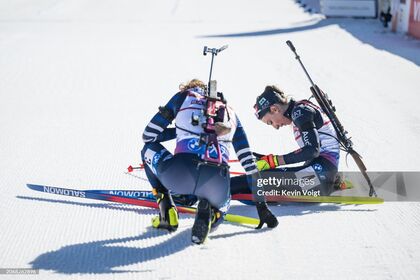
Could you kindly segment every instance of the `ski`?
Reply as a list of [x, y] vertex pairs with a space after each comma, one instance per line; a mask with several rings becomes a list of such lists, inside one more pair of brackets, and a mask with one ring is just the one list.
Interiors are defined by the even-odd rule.
[[[155, 201], [154, 196], [153, 199], [143, 198], [137, 198], [127, 197], [116, 195], [108, 194], [95, 191], [83, 190], [79, 190], [63, 188], [41, 185], [31, 184], [27, 184], [27, 187], [32, 190], [47, 193], [59, 195], [67, 196], [90, 199], [107, 201], [119, 203], [124, 204], [133, 205], [152, 208], [159, 209], [158, 205]], [[225, 214], [224, 220], [229, 222], [242, 224], [255, 225], [259, 225], [259, 219], [254, 218], [245, 216], [230, 214]], [[195, 214], [197, 209], [193, 207], [181, 206], [177, 206], [178, 212], [181, 213]]]
[[146, 190], [108, 190], [102, 189], [104, 190], [86, 190], [87, 192], [104, 194], [121, 196], [124, 197], [136, 198], [141, 199], [154, 199], [154, 195], [153, 195], [152, 191]]
[[[348, 196], [266, 196], [266, 202], [287, 202], [310, 203], [324, 203], [347, 204], [381, 204], [385, 201], [382, 198], [374, 197]], [[252, 194], [237, 194], [232, 196], [232, 199], [236, 200], [247, 201], [252, 201]]]
[[[380, 204], [384, 202], [383, 198], [372, 197], [350, 196], [284, 196], [267, 196], [266, 199], [269, 202], [289, 202], [306, 203], [304, 202], [313, 203], [324, 203], [347, 204]], [[122, 197], [126, 197], [144, 199], [155, 199], [151, 191], [143, 190], [89, 190], [89, 192], [113, 195], [117, 195]], [[236, 200], [249, 204], [251, 204], [246, 202], [252, 202], [252, 194], [234, 194], [231, 198], [232, 200]]]

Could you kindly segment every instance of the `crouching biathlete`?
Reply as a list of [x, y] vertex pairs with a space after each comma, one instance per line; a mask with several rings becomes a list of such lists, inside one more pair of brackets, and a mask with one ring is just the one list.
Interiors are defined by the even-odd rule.
[[[173, 96], [165, 106], [159, 108], [159, 112], [153, 117], [145, 129], [143, 136], [145, 144], [141, 153], [145, 168], [146, 174], [153, 188], [153, 192], [159, 205], [160, 214], [152, 220], [153, 227], [175, 231], [178, 226], [178, 213], [170, 192], [183, 195], [195, 195], [199, 201], [191, 238], [194, 243], [200, 244], [204, 242], [210, 230], [221, 223], [230, 203], [230, 179], [228, 162], [229, 158], [229, 146], [232, 142], [235, 151], [248, 176], [258, 172], [256, 165], [251, 153], [246, 135], [234, 111], [227, 106], [223, 98], [212, 98], [207, 95], [204, 83], [198, 80], [192, 80]], [[260, 228], [265, 222], [270, 227], [275, 227], [279, 223], [267, 207], [265, 201], [257, 202], [257, 209], [260, 219]], [[176, 138], [176, 146], [174, 154], [170, 153], [161, 143]], [[175, 128], [167, 127], [175, 120]]]
[[[295, 182], [299, 182], [299, 180], [311, 178], [310, 184], [285, 184], [277, 186], [278, 194], [285, 194], [292, 193], [295, 195], [313, 194], [318, 195], [329, 195], [334, 189], [338, 167], [340, 152], [340, 145], [337, 140], [336, 133], [328, 118], [321, 110], [318, 106], [307, 100], [296, 101], [292, 99], [288, 99], [282, 91], [274, 86], [266, 86], [264, 92], [258, 96], [254, 107], [257, 118], [266, 124], [278, 129], [283, 126], [292, 125], [294, 136], [300, 148], [301, 149], [282, 155], [268, 155], [254, 154], [257, 159], [257, 166], [263, 177], [271, 176], [291, 179]], [[246, 181], [246, 175], [231, 178], [231, 190], [232, 194], [243, 193], [251, 193]], [[303, 165], [296, 167], [280, 167], [282, 166], [296, 163], [303, 163]]]

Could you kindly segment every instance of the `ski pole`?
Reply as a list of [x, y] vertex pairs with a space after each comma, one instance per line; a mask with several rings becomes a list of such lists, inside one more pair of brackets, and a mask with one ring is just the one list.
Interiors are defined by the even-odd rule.
[[136, 167], [131, 166], [131, 165], [127, 168], [128, 172], [132, 172], [137, 169], [143, 169], [144, 167], [143, 163], [142, 165], [141, 163], [140, 166]]
[[[140, 166], [133, 167], [131, 164], [127, 169], [129, 173], [133, 172], [135, 170], [140, 170], [144, 169], [144, 164], [140, 164]], [[230, 171], [230, 174], [233, 175], [241, 175], [245, 174], [245, 172], [235, 171]], [[230, 160], [227, 162], [231, 163], [235, 162], [239, 162], [239, 160]]]
[[[131, 165], [127, 167], [128, 172], [131, 172], [138, 169], [144, 169], [144, 164], [139, 164], [139, 166], [134, 167]], [[230, 163], [240, 162], [238, 161], [240, 160], [235, 159], [227, 161]]]

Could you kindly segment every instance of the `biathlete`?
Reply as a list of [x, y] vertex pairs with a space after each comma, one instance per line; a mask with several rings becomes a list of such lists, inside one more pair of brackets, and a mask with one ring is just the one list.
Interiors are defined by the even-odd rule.
[[[146, 127], [143, 134], [144, 146], [141, 153], [145, 167], [145, 171], [159, 206], [160, 214], [152, 220], [153, 227], [175, 231], [178, 226], [178, 213], [170, 192], [182, 195], [192, 195], [197, 197], [199, 201], [191, 238], [192, 242], [200, 244], [205, 241], [211, 228], [215, 228], [223, 220], [223, 216], [228, 209], [230, 201], [230, 178], [228, 162], [229, 158], [229, 145], [233, 144], [236, 154], [247, 175], [251, 176], [257, 174], [258, 170], [250, 149], [244, 129], [234, 111], [223, 102], [209, 99], [206, 93], [206, 85], [199, 80], [192, 80], [173, 96], [167, 104], [159, 109]], [[265, 222], [269, 228], [277, 227], [278, 222], [275, 216], [271, 213], [263, 199], [256, 202], [256, 206], [260, 221], [259, 229]], [[176, 146], [174, 154], [170, 153], [161, 143], [176, 138]], [[167, 128], [174, 120], [175, 127]]]
[[[256, 117], [264, 123], [276, 129], [285, 126], [292, 125], [294, 136], [300, 148], [295, 151], [281, 155], [268, 154], [270, 155], [253, 154], [257, 157], [257, 167], [263, 177], [267, 175], [279, 177], [285, 177], [300, 184], [286, 184], [275, 187], [279, 192], [283, 190], [298, 194], [303, 195], [309, 191], [318, 195], [328, 195], [334, 190], [340, 155], [340, 145], [337, 139], [336, 133], [329, 119], [321, 110], [318, 106], [307, 100], [296, 101], [292, 99], [287, 98], [283, 91], [275, 86], [266, 86], [264, 92], [257, 97], [255, 106], [254, 106]], [[231, 194], [246, 193], [252, 192], [247, 183], [247, 175], [233, 177], [231, 180]], [[286, 165], [297, 163], [302, 163], [302, 165], [295, 167], [283, 167]], [[311, 183], [301, 185], [305, 178], [312, 178]]]

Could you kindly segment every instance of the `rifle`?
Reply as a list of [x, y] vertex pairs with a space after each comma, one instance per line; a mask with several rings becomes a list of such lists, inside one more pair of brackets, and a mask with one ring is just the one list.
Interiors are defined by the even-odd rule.
[[[211, 61], [209, 79], [206, 91], [206, 107], [204, 114], [206, 121], [203, 125], [204, 132], [200, 136], [200, 143], [206, 145], [206, 151], [204, 157], [204, 163], [209, 164], [222, 165], [222, 155], [217, 137], [219, 129], [222, 129], [226, 131], [230, 131], [230, 128], [223, 125], [223, 122], [226, 110], [226, 105], [227, 103], [222, 93], [217, 91], [217, 84], [216, 80], [212, 80], [212, 74], [214, 58], [219, 53], [227, 48], [229, 46], [225, 45], [220, 48], [208, 48], [206, 45], [203, 50], [203, 55], [206, 56], [208, 52], [212, 54]], [[216, 155], [214, 156], [211, 155], [211, 150], [214, 150]]]
[[298, 55], [294, 46], [289, 39], [286, 43], [295, 55], [295, 57], [299, 62], [303, 69], [311, 84], [310, 88], [312, 95], [320, 106], [321, 110], [325, 113], [330, 120], [335, 130], [337, 135], [337, 139], [345, 151], [352, 156], [358, 167], [368, 184], [369, 188], [369, 196], [372, 197], [373, 196], [377, 197], [377, 195], [373, 185], [367, 173], [367, 169], [361, 158], [360, 154], [353, 149], [353, 143], [348, 135], [348, 132], [346, 131], [336, 115], [336, 109], [331, 100], [326, 93], [321, 90], [313, 81], [307, 71], [301, 60], [299, 55]]

